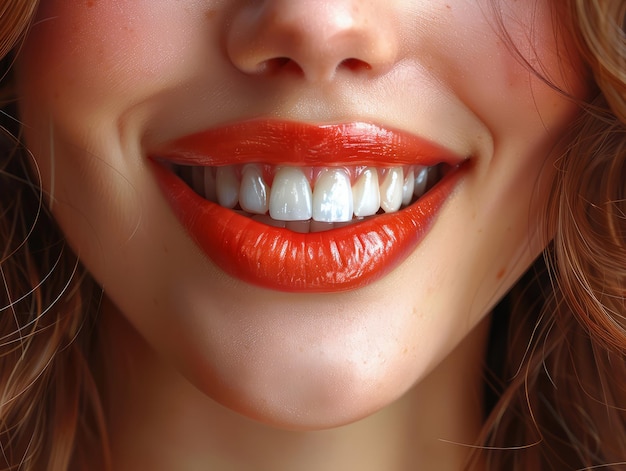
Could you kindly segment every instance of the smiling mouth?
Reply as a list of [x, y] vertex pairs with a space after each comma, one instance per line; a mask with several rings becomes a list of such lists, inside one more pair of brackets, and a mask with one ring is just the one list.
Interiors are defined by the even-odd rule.
[[321, 126], [283, 121], [255, 120], [217, 128], [182, 138], [150, 155], [157, 179], [176, 216], [192, 239], [219, 268], [242, 281], [271, 289], [292, 292], [334, 292], [360, 288], [382, 277], [404, 260], [427, 234], [435, 217], [465, 172], [467, 159], [412, 135], [366, 123], [353, 123]]

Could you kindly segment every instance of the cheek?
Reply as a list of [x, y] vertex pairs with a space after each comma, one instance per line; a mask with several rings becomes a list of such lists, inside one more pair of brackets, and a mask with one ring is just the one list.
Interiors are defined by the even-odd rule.
[[584, 99], [587, 85], [580, 59], [572, 56], [569, 39], [558, 30], [550, 2], [545, 0], [530, 0], [526, 2], [497, 1], [480, 1], [481, 8], [474, 8], [470, 23], [459, 15], [454, 19], [457, 25], [467, 24], [466, 28], [456, 33], [461, 36], [447, 42], [447, 54], [456, 59], [449, 62], [447, 73], [458, 95], [487, 126], [492, 132], [495, 143], [516, 139], [522, 146], [542, 138], [559, 135], [578, 109], [564, 94]]
[[180, 57], [186, 49], [185, 32], [189, 27], [190, 12], [182, 8], [172, 8], [172, 2], [155, 0], [121, 1], [99, 1], [49, 0], [43, 3], [20, 58], [29, 94], [35, 93], [38, 101], [61, 108], [66, 103], [81, 103], [83, 113], [91, 108], [97, 113], [96, 106], [102, 107], [104, 102], [108, 108], [147, 96], [160, 85], [159, 78], [164, 76], [164, 71], [175, 71], [181, 69]]

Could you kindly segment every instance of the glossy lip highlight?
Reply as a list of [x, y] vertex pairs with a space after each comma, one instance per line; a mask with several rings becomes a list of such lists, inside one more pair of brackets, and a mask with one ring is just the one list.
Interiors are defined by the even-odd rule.
[[[466, 160], [447, 150], [410, 134], [366, 123], [353, 123], [319, 126], [295, 122], [255, 120], [217, 128], [179, 139], [163, 150], [151, 154], [157, 180], [175, 213], [188, 233], [208, 257], [225, 272], [245, 282], [271, 289], [290, 292], [334, 292], [360, 288], [386, 275], [410, 254], [428, 232], [437, 213], [464, 173]], [[443, 162], [453, 167], [443, 179], [414, 204], [396, 213], [383, 214], [348, 226], [323, 232], [301, 234], [285, 229], [267, 226], [202, 198], [198, 195], [168, 168], [168, 164], [215, 166], [249, 162], [311, 166], [362, 165], [390, 166], [409, 164], [432, 165]]]
[[296, 166], [374, 165], [388, 167], [415, 164], [430, 166], [444, 161], [453, 165], [463, 161], [461, 157], [435, 144], [408, 133], [368, 123], [359, 122], [319, 125], [287, 121], [269, 120], [251, 120], [209, 130], [181, 138], [161, 150], [158, 156], [174, 163], [186, 165], [211, 166], [230, 165], [240, 163], [253, 163], [286, 164]]

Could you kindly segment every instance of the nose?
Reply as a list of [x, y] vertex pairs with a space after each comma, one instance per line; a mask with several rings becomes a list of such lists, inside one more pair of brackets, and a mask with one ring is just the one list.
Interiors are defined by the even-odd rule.
[[235, 14], [228, 30], [227, 49], [230, 60], [239, 69], [246, 74], [267, 76], [277, 74], [296, 73], [310, 81], [329, 81], [342, 72], [363, 73], [374, 75], [382, 74], [391, 68], [397, 59], [399, 44], [398, 34], [394, 28], [393, 13], [388, 6], [392, 0], [262, 0], [246, 3]]

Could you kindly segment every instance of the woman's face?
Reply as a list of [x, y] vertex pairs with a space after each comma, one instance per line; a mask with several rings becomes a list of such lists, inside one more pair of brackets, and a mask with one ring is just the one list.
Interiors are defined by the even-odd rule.
[[[478, 323], [546, 245], [540, 222], [553, 172], [549, 154], [575, 114], [575, 106], [532, 73], [512, 51], [515, 47], [526, 61], [555, 84], [580, 97], [584, 93], [581, 78], [566, 59], [566, 44], [555, 34], [548, 1], [499, 1], [497, 18], [491, 1], [339, 0], [44, 0], [16, 67], [26, 141], [35, 156], [53, 212], [71, 244], [112, 301], [143, 337], [209, 396], [253, 418], [291, 427], [323, 427], [350, 422], [389, 404], [436, 367]], [[502, 19], [509, 38], [498, 27]]]

